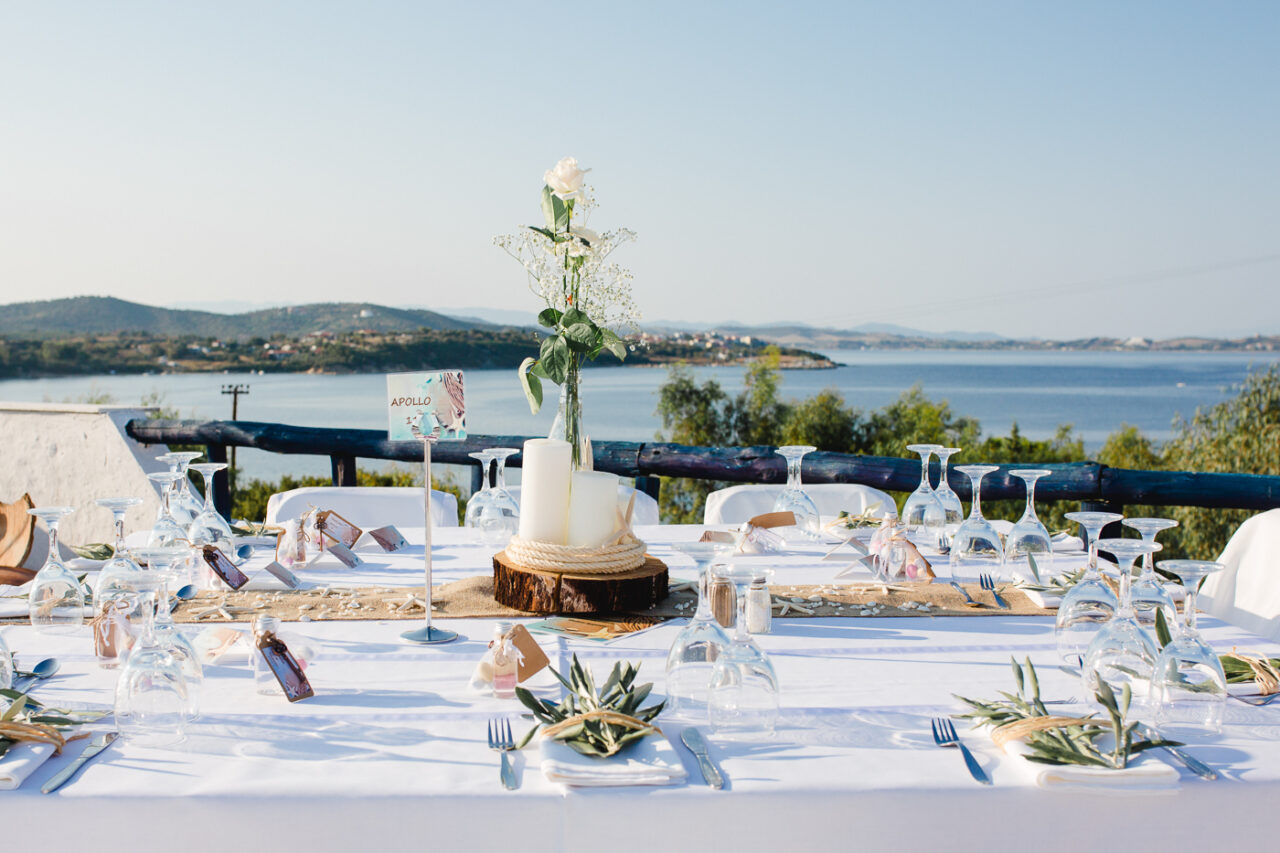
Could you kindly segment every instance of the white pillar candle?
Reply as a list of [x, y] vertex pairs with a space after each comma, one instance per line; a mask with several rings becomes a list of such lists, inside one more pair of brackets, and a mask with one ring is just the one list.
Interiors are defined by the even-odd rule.
[[578, 471], [572, 473], [568, 517], [568, 546], [599, 546], [609, 539], [616, 529], [619, 478], [615, 475], [593, 471]]
[[519, 524], [519, 536], [523, 539], [562, 545], [566, 544], [571, 465], [571, 445], [566, 441], [550, 439], [531, 439], [524, 442], [521, 477], [521, 500]]

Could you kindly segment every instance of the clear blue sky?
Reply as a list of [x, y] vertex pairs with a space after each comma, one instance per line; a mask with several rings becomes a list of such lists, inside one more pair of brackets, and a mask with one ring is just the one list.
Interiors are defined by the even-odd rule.
[[103, 293], [156, 304], [224, 300], [272, 303], [351, 299], [439, 308], [477, 305], [536, 310], [517, 265], [491, 245], [491, 236], [537, 220], [542, 171], [567, 154], [588, 165], [600, 205], [593, 226], [627, 225], [640, 237], [616, 256], [635, 271], [638, 300], [649, 318], [758, 322], [791, 320], [848, 326], [870, 321], [1048, 336], [1280, 333], [1280, 2], [591, 3], [53, 2], [0, 4], [0, 301]]

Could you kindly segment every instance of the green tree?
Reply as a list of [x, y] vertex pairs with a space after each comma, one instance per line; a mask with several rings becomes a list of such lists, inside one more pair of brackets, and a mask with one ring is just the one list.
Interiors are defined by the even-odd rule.
[[967, 448], [976, 446], [980, 437], [980, 423], [975, 419], [954, 415], [947, 401], [934, 402], [925, 396], [921, 386], [917, 384], [884, 409], [872, 412], [858, 422], [854, 429], [853, 446], [856, 452], [877, 456], [907, 457], [906, 445], [912, 443], [930, 443]]
[[854, 451], [853, 440], [854, 431], [858, 416], [835, 389], [825, 389], [814, 396], [791, 406], [778, 437], [779, 444], [813, 445], [820, 450], [847, 453]]
[[[298, 488], [333, 485], [330, 477], [310, 476], [297, 477], [286, 475], [277, 481], [251, 480], [233, 490], [232, 518], [260, 521], [265, 518], [267, 504], [272, 494]], [[411, 470], [395, 466], [389, 466], [380, 472], [357, 469], [357, 485], [390, 487], [399, 486], [422, 486], [420, 475]], [[448, 480], [442, 481], [433, 477], [433, 488], [454, 494], [458, 501], [458, 516], [460, 525], [464, 517], [466, 501], [459, 486]]]

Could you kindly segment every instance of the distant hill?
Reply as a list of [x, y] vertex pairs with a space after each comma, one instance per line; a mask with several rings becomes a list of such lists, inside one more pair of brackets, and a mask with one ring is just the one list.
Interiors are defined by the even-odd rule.
[[278, 334], [297, 336], [312, 332], [328, 331], [337, 333], [365, 329], [381, 332], [413, 331], [423, 328], [434, 330], [462, 330], [494, 327], [482, 320], [458, 319], [427, 310], [394, 308], [368, 303], [321, 303], [264, 309], [236, 314], [228, 314], [150, 306], [109, 297], [85, 297], [18, 303], [0, 307], [0, 336], [15, 338], [45, 338], [84, 334], [105, 334], [130, 331], [148, 331], [161, 336], [188, 336], [226, 338], [267, 337]]

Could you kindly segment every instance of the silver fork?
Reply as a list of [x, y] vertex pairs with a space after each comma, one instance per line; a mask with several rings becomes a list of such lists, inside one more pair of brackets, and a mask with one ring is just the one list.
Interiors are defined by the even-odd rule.
[[1010, 609], [1010, 605], [1002, 598], [996, 590], [996, 585], [994, 580], [991, 575], [985, 573], [980, 575], [980, 585], [983, 590], [991, 592], [997, 604], [1003, 609]]
[[488, 742], [489, 748], [501, 753], [501, 766], [500, 777], [505, 789], [512, 790], [519, 788], [508, 755], [515, 747], [509, 721], [504, 719], [493, 719], [488, 726]]
[[1244, 696], [1228, 693], [1228, 696], [1249, 705], [1258, 707], [1267, 705], [1280, 698], [1280, 693], [1274, 693], [1266, 695], [1254, 696]]
[[968, 769], [975, 780], [988, 786], [993, 783], [969, 750], [959, 739], [953, 724], [948, 718], [935, 718], [932, 722], [933, 736], [937, 745], [943, 747], [957, 746], [961, 751]]

